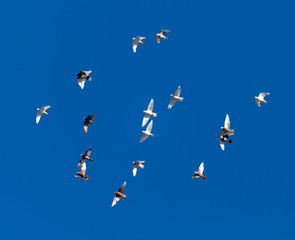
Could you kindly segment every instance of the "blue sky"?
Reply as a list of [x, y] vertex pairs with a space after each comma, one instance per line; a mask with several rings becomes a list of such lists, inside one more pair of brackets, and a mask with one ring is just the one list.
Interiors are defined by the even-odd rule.
[[[144, 240], [201, 238], [212, 239], [294, 239], [294, 145], [294, 74], [295, 52], [294, 13], [295, 3], [291, 1], [256, 0], [138, 1], [37, 1], [5, 1], [0, 18], [2, 25], [1, 51], [2, 83], [0, 98], [2, 103], [1, 134], [2, 172], [0, 176], [1, 234], [4, 239], [140, 239]], [[152, 97], [155, 102], [155, 111], [159, 114], [154, 120], [153, 134], [157, 135], [140, 144], [142, 114]], [[216, 139], [226, 114], [230, 114], [231, 126], [237, 133], [232, 137], [233, 143], [222, 152]], [[74, 178], [79, 157], [89, 146], [93, 147], [92, 156], [95, 160], [87, 165], [88, 181]], [[83, 70], [92, 70], [93, 81], [86, 83], [84, 90], [79, 89], [74, 73]], [[126, 194], [128, 198], [119, 202], [114, 208], [110, 208], [114, 193], [127, 180]], [[167, 110], [170, 96], [181, 84], [184, 101]], [[258, 109], [253, 98], [263, 91], [270, 92], [269, 103]], [[35, 123], [36, 108], [50, 104], [49, 116], [43, 116], [39, 124]], [[83, 118], [90, 114], [98, 114], [86, 135], [83, 129]], [[203, 160], [207, 180], [190, 178]], [[139, 46], [135, 55], [132, 50], [132, 37], [147, 36], [144, 46]], [[171, 29], [167, 40], [158, 45], [154, 35], [162, 29]], [[136, 160], [145, 160], [145, 170], [139, 170], [135, 179], [132, 175], [132, 163]]]

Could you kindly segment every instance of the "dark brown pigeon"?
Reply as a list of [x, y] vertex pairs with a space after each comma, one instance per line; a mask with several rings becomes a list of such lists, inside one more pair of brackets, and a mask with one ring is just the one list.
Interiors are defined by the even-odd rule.
[[84, 129], [86, 134], [88, 130], [88, 127], [89, 123], [93, 124], [93, 123], [92, 119], [97, 116], [95, 115], [90, 115], [86, 118], [82, 118], [84, 119]]
[[91, 153], [92, 147], [88, 147], [90, 148], [86, 151], [84, 152], [86, 153], [79, 155], [82, 157], [81, 160], [80, 160], [78, 165], [77, 168], [80, 168], [81, 166], [86, 160], [92, 161], [94, 160], [89, 157]]
[[125, 200], [127, 197], [128, 196], [123, 194], [125, 190], [126, 184], [126, 180], [122, 186], [121, 186], [117, 192], [114, 193], [116, 194], [113, 200], [112, 207], [115, 205], [116, 205], [116, 204], [120, 199], [122, 196]]

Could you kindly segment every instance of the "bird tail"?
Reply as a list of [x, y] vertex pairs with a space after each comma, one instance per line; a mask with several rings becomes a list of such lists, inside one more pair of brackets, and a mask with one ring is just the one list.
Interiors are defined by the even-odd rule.
[[232, 143], [232, 140], [229, 139], [228, 142], [231, 143]]
[[155, 117], [157, 116], [157, 113], [153, 113], [152, 116]]
[[166, 40], [169, 38], [165, 36], [163, 37], [165, 41]]
[[269, 102], [265, 101], [263, 102], [266, 104]]
[[140, 164], [138, 166], [143, 169], [144, 167], [144, 165]]
[[88, 77], [87, 80], [90, 81], [93, 79], [90, 77]]
[[156, 134], [151, 134], [152, 137], [156, 136], [154, 135]]
[[143, 42], [138, 42], [143, 45], [145, 43]]
[[122, 196], [125, 200], [127, 197], [127, 195], [122, 194]]
[[180, 97], [179, 100], [181, 102], [185, 99], [182, 97]]
[[84, 181], [85, 180], [88, 180], [89, 178], [89, 176], [83, 176]]
[[206, 179], [207, 176], [205, 175], [200, 176], [204, 179]]

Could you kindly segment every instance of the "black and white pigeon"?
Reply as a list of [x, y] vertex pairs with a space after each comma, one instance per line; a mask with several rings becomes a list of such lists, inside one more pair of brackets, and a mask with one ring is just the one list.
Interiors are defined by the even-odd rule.
[[160, 43], [160, 39], [162, 39], [167, 40], [168, 38], [164, 35], [169, 32], [171, 31], [167, 29], [168, 30], [161, 30], [161, 32], [156, 34], [156, 38], [158, 45]]
[[87, 81], [91, 81], [92, 79], [89, 75], [92, 71], [90, 70], [88, 71], [81, 71], [78, 73], [76, 73], [77, 77], [77, 79], [78, 83], [82, 90], [84, 87], [86, 79]]

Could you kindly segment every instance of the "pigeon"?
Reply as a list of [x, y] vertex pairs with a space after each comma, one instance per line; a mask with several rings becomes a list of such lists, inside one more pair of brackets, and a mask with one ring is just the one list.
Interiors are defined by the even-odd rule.
[[89, 157], [91, 153], [92, 147], [88, 147], [90, 148], [84, 152], [86, 153], [79, 155], [82, 157], [81, 160], [80, 160], [78, 165], [77, 168], [80, 168], [81, 166], [86, 160], [93, 161], [93, 159]]
[[112, 203], [112, 208], [115, 204], [116, 206], [116, 204], [120, 199], [122, 196], [125, 200], [127, 197], [128, 196], [123, 194], [125, 190], [126, 184], [126, 180], [122, 186], [121, 186], [117, 192], [115, 192], [116, 195], [115, 196]]
[[147, 139], [148, 136], [150, 136], [154, 137], [155, 135], [151, 133], [151, 132], [153, 125], [153, 120], [152, 120], [147, 127], [145, 131], [141, 131], [144, 133], [141, 138], [140, 141], [140, 143]]
[[229, 135], [227, 134], [225, 134], [221, 136], [220, 145], [221, 148], [224, 152], [225, 146], [225, 142], [232, 143], [232, 140], [229, 139]]
[[161, 30], [161, 32], [157, 34], [156, 33], [156, 38], [158, 45], [160, 43], [160, 39], [162, 39], [167, 40], [168, 38], [164, 36], [166, 33], [170, 32], [170, 30]]
[[143, 169], [144, 167], [144, 165], [142, 163], [146, 162], [144, 161], [135, 161], [137, 162], [133, 162], [133, 176], [135, 177], [137, 172], [137, 168], [139, 167]]
[[142, 37], [138, 36], [139, 37], [133, 38], [133, 43], [132, 44], [134, 53], [136, 53], [136, 51], [138, 43], [143, 44], [145, 43], [140, 40], [146, 39], [146, 37]]
[[47, 109], [51, 107], [52, 106], [42, 106], [44, 107], [39, 108], [41, 109], [37, 108], [38, 112], [36, 116], [36, 123], [38, 124], [40, 120], [42, 115], [44, 114], [48, 115], [48, 113], [46, 111]]
[[86, 80], [91, 81], [92, 79], [93, 78], [89, 77], [89, 75], [92, 71], [90, 70], [88, 71], [80, 71], [80, 73], [76, 73], [77, 77], [77, 79], [78, 83], [82, 90], [84, 88], [85, 82]]
[[204, 167], [204, 163], [202, 162], [199, 167], [198, 171], [197, 172], [195, 171], [193, 176], [192, 177], [192, 178], [196, 178], [203, 177], [201, 178], [206, 179], [207, 176], [203, 175]]
[[153, 113], [154, 101], [152, 98], [148, 106], [148, 109], [142, 112], [146, 113], [145, 114], [144, 119], [143, 117], [142, 127], [144, 127], [148, 121], [150, 117], [151, 116], [156, 117], [157, 115], [157, 113]]
[[260, 93], [258, 97], [256, 95], [255, 97], [255, 101], [259, 108], [261, 106], [260, 103], [261, 102], [265, 103], [266, 105], [268, 102], [264, 100], [264, 97], [268, 95], [270, 95], [270, 93]]
[[86, 171], [86, 162], [83, 162], [82, 164], [81, 171], [76, 173], [74, 176], [77, 177], [81, 177], [85, 180], [88, 180], [89, 178], [90, 177], [85, 175]]
[[87, 116], [87, 118], [82, 118], [85, 120], [84, 123], [84, 128], [86, 134], [88, 130], [88, 127], [89, 123], [93, 124], [93, 123], [92, 119], [97, 116], [95, 115], [91, 115]]
[[230, 115], [226, 114], [225, 122], [224, 123], [224, 127], [221, 127], [222, 131], [221, 132], [218, 136], [217, 139], [219, 139], [225, 134], [230, 135], [228, 136], [234, 135], [234, 129], [230, 129], [230, 121], [229, 116]]
[[184, 98], [183, 97], [179, 97], [181, 92], [181, 86], [179, 86], [177, 90], [176, 89], [175, 93], [170, 95], [172, 98], [168, 106], [168, 109], [171, 109], [173, 105], [174, 105], [177, 100], [180, 100], [178, 101], [182, 102]]

